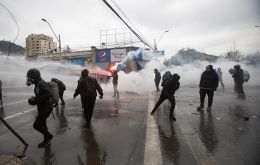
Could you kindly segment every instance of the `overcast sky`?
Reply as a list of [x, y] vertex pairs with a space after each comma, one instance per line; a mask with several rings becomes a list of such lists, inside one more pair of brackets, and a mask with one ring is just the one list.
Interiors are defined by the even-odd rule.
[[[142, 35], [149, 43], [153, 44], [155, 38], [157, 42], [165, 30], [169, 30], [169, 32], [165, 33], [158, 44], [158, 48], [166, 51], [167, 55], [171, 55], [182, 48], [193, 48], [199, 51], [211, 54], [219, 55], [233, 49], [234, 43], [236, 48], [243, 53], [247, 53], [260, 51], [260, 28], [255, 26], [260, 26], [260, 0], [115, 0]], [[91, 46], [100, 46], [100, 30], [119, 28], [126, 28], [126, 26], [110, 11], [105, 6], [101, 0], [0, 0], [0, 3], [10, 10], [15, 18], [19, 26], [20, 32], [16, 43], [25, 47], [25, 39], [30, 33], [38, 34], [42, 33], [54, 37], [46, 22], [41, 21], [41, 18], [48, 20], [55, 32], [61, 36], [62, 46], [69, 45], [72, 49], [76, 50]], [[17, 33], [17, 27], [9, 13], [0, 5], [0, 40], [4, 39], [13, 41]], [[112, 1], [108, 0], [109, 4]]]

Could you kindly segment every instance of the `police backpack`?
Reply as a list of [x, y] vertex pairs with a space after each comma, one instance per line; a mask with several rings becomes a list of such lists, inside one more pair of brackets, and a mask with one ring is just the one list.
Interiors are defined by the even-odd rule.
[[168, 81], [172, 78], [172, 75], [170, 71], [169, 71], [165, 72], [165, 73], [162, 78], [161, 86], [164, 87]]
[[243, 80], [246, 82], [248, 82], [249, 78], [250, 80], [250, 75], [248, 71], [244, 70], [243, 71]]
[[59, 91], [58, 84], [54, 82], [49, 82], [47, 83], [48, 85], [48, 89], [51, 94], [51, 103], [52, 105], [58, 103], [59, 99]]

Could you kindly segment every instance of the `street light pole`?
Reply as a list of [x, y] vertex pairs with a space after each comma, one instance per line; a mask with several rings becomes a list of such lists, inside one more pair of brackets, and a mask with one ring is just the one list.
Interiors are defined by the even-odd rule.
[[61, 44], [60, 35], [58, 35], [58, 38], [50, 24], [47, 20], [42, 18], [41, 20], [47, 23], [51, 29], [55, 37], [59, 43], [59, 53], [61, 53]]
[[165, 33], [169, 32], [169, 30], [165, 30], [161, 35], [157, 42], [156, 43], [156, 39], [154, 39], [154, 49], [157, 50], [157, 47], [160, 41], [164, 35]]

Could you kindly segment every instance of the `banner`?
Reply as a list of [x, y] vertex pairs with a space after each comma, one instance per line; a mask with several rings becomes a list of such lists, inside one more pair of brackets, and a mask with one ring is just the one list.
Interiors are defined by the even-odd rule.
[[106, 49], [107, 50], [96, 50], [96, 60], [97, 64], [99, 62], [110, 62], [110, 50]]
[[75, 57], [73, 58], [68, 58], [68, 62], [72, 64], [75, 64], [84, 66], [85, 64], [85, 58], [83, 57]]
[[126, 56], [126, 49], [111, 49], [111, 62], [119, 62], [123, 60]]

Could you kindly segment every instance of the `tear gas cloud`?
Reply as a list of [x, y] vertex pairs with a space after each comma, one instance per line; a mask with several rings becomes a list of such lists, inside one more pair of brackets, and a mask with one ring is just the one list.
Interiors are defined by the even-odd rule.
[[242, 62], [239, 63], [227, 60], [222, 58], [213, 63], [206, 61], [194, 61], [190, 63], [183, 61], [183, 65], [177, 65], [165, 66], [163, 63], [166, 58], [161, 56], [155, 58], [154, 53], [153, 55], [151, 51], [150, 57], [152, 57], [150, 61], [145, 66], [141, 71], [137, 72], [132, 72], [126, 75], [123, 71], [118, 73], [119, 77], [119, 81], [118, 88], [119, 91], [134, 91], [138, 93], [141, 93], [155, 91], [154, 76], [154, 69], [157, 68], [161, 73], [161, 77], [166, 71], [170, 71], [172, 73], [176, 73], [180, 75], [180, 81], [181, 87], [187, 86], [191, 86], [198, 87], [200, 79], [202, 73], [205, 69], [207, 65], [212, 64], [214, 69], [221, 68], [222, 72], [222, 78], [225, 85], [225, 88], [229, 88], [233, 90], [234, 81], [230, 73], [228, 72], [231, 67], [232, 69], [234, 65], [239, 64], [241, 65], [241, 68], [247, 70], [250, 74], [250, 78], [249, 82], [245, 83], [244, 86], [259, 86], [260, 84], [260, 79], [258, 75], [260, 75], [259, 64], [258, 66], [248, 65]]
[[[223, 59], [218, 60], [217, 62], [211, 63], [204, 61], [196, 61], [182, 65], [176, 66], [175, 65], [167, 66], [166, 67], [163, 63], [166, 58], [162, 56], [154, 58], [155, 56], [151, 54], [151, 58], [149, 62], [147, 62], [144, 68], [138, 72], [132, 72], [127, 74], [122, 71], [118, 72], [119, 79], [118, 80], [118, 88], [119, 92], [132, 91], [140, 94], [143, 93], [155, 91], [154, 76], [154, 69], [156, 68], [160, 71], [162, 76], [166, 71], [179, 74], [181, 78], [180, 79], [181, 87], [188, 86], [198, 87], [201, 75], [205, 68], [208, 64], [212, 64], [215, 69], [221, 68], [223, 75], [223, 81], [226, 88], [232, 89], [234, 84], [233, 79], [229, 73], [228, 70], [238, 63], [230, 61]], [[66, 85], [72, 91], [76, 88], [80, 73], [84, 68], [80, 66], [70, 64], [51, 61], [30, 61], [26, 60], [24, 56], [11, 56], [7, 58], [7, 56], [0, 56], [0, 75], [1, 79], [4, 83], [3, 87], [12, 86], [16, 86], [25, 87], [26, 75], [28, 69], [33, 68], [38, 68], [41, 72], [42, 78], [46, 81], [50, 81], [50, 79], [54, 77], [59, 79], [63, 81]], [[259, 66], [255, 66], [247, 65], [243, 63], [239, 63], [241, 67], [249, 72], [251, 76], [249, 82], [244, 84], [246, 90], [246, 86], [260, 86], [260, 79], [259, 77], [260, 73]], [[113, 90], [112, 82], [101, 85], [106, 96], [106, 92], [112, 92]], [[110, 75], [110, 73], [99, 68], [88, 68], [90, 72], [101, 73], [101, 71], [103, 75]]]
[[75, 88], [75, 83], [76, 85], [79, 78], [80, 77], [76, 75], [75, 75], [77, 70], [78, 74], [79, 76], [81, 69], [82, 71], [82, 67], [77, 65], [63, 64], [57, 62], [47, 61], [35, 61], [37, 60], [30, 61], [26, 60], [24, 56], [0, 56], [0, 78], [3, 82], [3, 88], [16, 87], [26, 87], [26, 75], [27, 71], [31, 68], [35, 68], [39, 69], [41, 73], [41, 77], [46, 81], [50, 81], [52, 77], [53, 78], [57, 78], [61, 80], [66, 84], [67, 88]]

